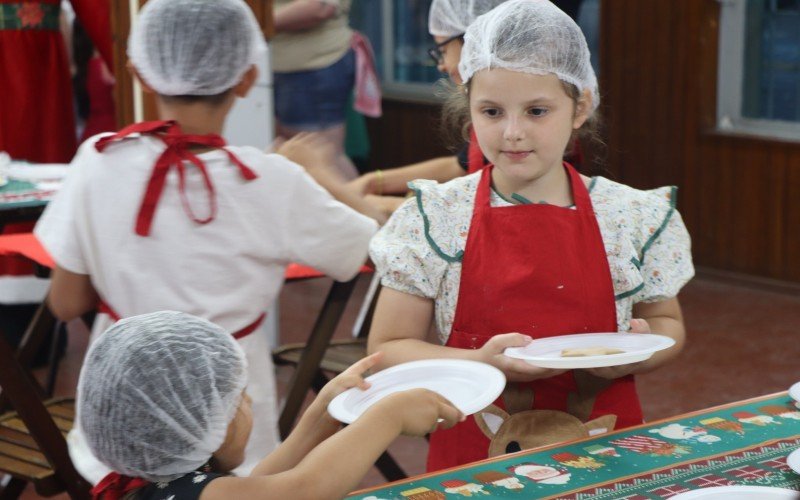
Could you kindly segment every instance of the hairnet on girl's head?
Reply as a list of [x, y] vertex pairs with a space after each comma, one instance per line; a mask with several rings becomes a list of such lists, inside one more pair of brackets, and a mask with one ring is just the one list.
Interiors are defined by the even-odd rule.
[[555, 74], [560, 80], [574, 85], [581, 91], [590, 90], [592, 98], [592, 111], [599, 105], [599, 97], [597, 79], [590, 63], [590, 53], [584, 36], [577, 24], [565, 13], [548, 0], [510, 0], [476, 19], [467, 29], [459, 66], [460, 75], [464, 82], [469, 81], [476, 72], [487, 69], [501, 68], [513, 71], [535, 74]]
[[231, 334], [214, 324], [191, 315], [172, 311], [162, 311], [121, 320], [104, 332], [90, 348], [81, 371], [77, 393], [77, 418], [90, 449], [99, 460], [119, 473], [152, 481], [169, 481], [192, 471], [205, 464], [224, 441], [228, 426], [235, 415], [246, 381], [246, 361], [243, 351]]
[[466, 32], [468, 26], [479, 16], [491, 10], [506, 0], [432, 0], [429, 16], [429, 33], [433, 36], [452, 37], [460, 35]]
[[129, 58], [146, 84], [162, 95], [212, 95], [221, 93], [235, 86], [250, 67], [265, 53], [266, 47], [262, 34], [251, 10], [243, 0], [150, 0], [142, 9], [133, 27], [129, 38], [128, 51]]

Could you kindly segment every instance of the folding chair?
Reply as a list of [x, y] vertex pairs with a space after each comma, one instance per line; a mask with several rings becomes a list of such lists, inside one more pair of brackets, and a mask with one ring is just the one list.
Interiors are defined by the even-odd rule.
[[90, 498], [90, 486], [75, 470], [70, 460], [64, 435], [72, 428], [74, 417], [74, 401], [70, 399], [59, 399], [43, 402], [39, 395], [41, 391], [29, 372], [22, 367], [13, 350], [0, 334], [0, 387], [15, 411], [0, 416], [0, 471], [13, 477], [0, 494], [4, 498], [18, 498], [28, 482], [33, 483], [38, 494], [44, 496], [52, 496], [66, 491], [73, 499]]
[[[366, 340], [378, 293], [369, 298], [369, 306], [356, 339], [331, 340], [336, 326], [344, 310], [344, 306], [355, 285], [355, 279], [346, 283], [334, 283], [312, 330], [307, 343], [297, 343], [281, 346], [272, 352], [275, 365], [290, 365], [296, 367], [290, 383], [286, 401], [279, 417], [279, 429], [282, 439], [287, 437], [294, 424], [310, 389], [318, 393], [329, 380], [325, 372], [338, 374], [366, 355]], [[388, 482], [406, 478], [408, 476], [388, 452], [384, 452], [374, 464]]]

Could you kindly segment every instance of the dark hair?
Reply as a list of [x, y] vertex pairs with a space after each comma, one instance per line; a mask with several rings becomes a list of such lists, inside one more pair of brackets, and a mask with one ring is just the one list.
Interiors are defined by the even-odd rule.
[[190, 104], [203, 103], [212, 106], [218, 106], [224, 103], [229, 97], [233, 90], [232, 87], [220, 93], [211, 95], [183, 95], [171, 96], [158, 94], [165, 103], [186, 104]]
[[[471, 122], [468, 93], [471, 85], [471, 81], [464, 84], [457, 85], [449, 83], [440, 87], [440, 91], [444, 96], [444, 101], [440, 123], [441, 132], [449, 148], [455, 150], [463, 146], [464, 142], [469, 141]], [[568, 148], [565, 152], [565, 157], [575, 152], [571, 149], [575, 144], [577, 139], [591, 148], [594, 153], [595, 161], [603, 163], [602, 159], [605, 155], [606, 145], [602, 137], [602, 119], [599, 110], [595, 110], [582, 126], [573, 132]], [[577, 86], [560, 80], [563, 89], [576, 107], [582, 94]]]

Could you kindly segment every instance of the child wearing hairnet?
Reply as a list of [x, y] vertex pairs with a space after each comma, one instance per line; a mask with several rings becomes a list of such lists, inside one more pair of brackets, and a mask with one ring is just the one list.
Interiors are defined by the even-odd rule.
[[[378, 170], [364, 174], [350, 183], [354, 190], [364, 196], [367, 201], [388, 216], [402, 204], [408, 190], [407, 183], [415, 179], [430, 179], [443, 182], [474, 172], [485, 166], [485, 159], [475, 139], [474, 134], [470, 134], [470, 140], [464, 143], [454, 156], [441, 157], [410, 165], [386, 170]], [[458, 69], [458, 65], [467, 27], [479, 16], [489, 11], [506, 0], [433, 0], [429, 12], [428, 29], [436, 45], [428, 51], [439, 69], [455, 84], [462, 84]]]
[[[274, 370], [265, 333], [259, 329], [265, 318], [263, 312], [276, 298], [284, 281], [285, 268], [291, 261], [310, 266], [340, 281], [353, 278], [366, 258], [368, 243], [378, 224], [332, 198], [299, 165], [251, 147], [227, 146], [219, 134], [235, 99], [246, 94], [256, 78], [255, 62], [264, 49], [263, 37], [250, 9], [242, 0], [151, 0], [146, 4], [132, 30], [128, 46], [131, 67], [146, 88], [157, 94], [160, 121], [134, 124], [117, 133], [95, 136], [82, 145], [62, 189], [48, 206], [34, 232], [56, 261], [48, 301], [53, 312], [64, 321], [100, 307], [93, 331], [93, 340], [117, 319], [169, 308], [195, 314], [221, 325], [239, 341], [249, 360], [247, 393], [253, 401], [254, 425], [241, 471], [245, 473], [278, 444]], [[78, 470], [94, 483], [106, 473], [82, 447], [79, 427], [70, 436], [70, 448]], [[312, 158], [321, 151], [310, 147], [306, 155]]]
[[120, 498], [153, 499], [175, 498], [186, 499], [336, 499], [351, 491], [394, 438], [401, 434], [421, 436], [438, 425], [448, 427], [464, 417], [443, 397], [426, 390], [404, 391], [379, 400], [344, 430], [326, 413], [327, 404], [337, 395], [350, 387], [369, 388], [362, 376], [381, 355], [365, 357], [327, 384], [303, 415], [294, 431], [279, 448], [259, 462], [249, 477], [233, 477], [227, 473], [243, 461], [245, 444], [255, 419], [247, 392], [247, 362], [245, 352], [229, 333], [213, 323], [185, 313], [162, 311], [128, 318], [116, 323], [90, 347], [82, 368], [77, 391], [76, 419], [84, 430], [87, 444], [96, 457], [112, 471], [92, 490], [93, 498], [107, 500]]
[[[585, 422], [606, 415], [615, 415], [617, 429], [643, 422], [633, 376], [659, 368], [681, 351], [685, 335], [677, 293], [693, 275], [689, 235], [675, 207], [675, 188], [640, 191], [604, 178], [583, 176], [562, 159], [573, 135], [591, 126], [599, 100], [597, 81], [591, 66], [586, 42], [578, 26], [548, 0], [510, 0], [477, 19], [467, 30], [459, 64], [465, 101], [480, 147], [492, 165], [479, 172], [442, 184], [423, 180], [410, 183], [416, 197], [404, 203], [371, 242], [370, 253], [383, 283], [369, 337], [369, 351], [384, 351], [383, 367], [416, 359], [453, 357], [483, 361], [501, 369], [517, 391], [532, 393], [532, 408], [565, 412]], [[637, 364], [569, 371], [540, 368], [504, 355], [505, 348], [524, 346], [541, 338], [574, 334], [629, 331], [636, 333], [654, 332], [675, 339], [675, 345]], [[486, 458], [490, 440], [472, 419], [431, 436], [428, 469], [436, 470]], [[431, 321], [435, 321], [439, 342], [425, 340]]]

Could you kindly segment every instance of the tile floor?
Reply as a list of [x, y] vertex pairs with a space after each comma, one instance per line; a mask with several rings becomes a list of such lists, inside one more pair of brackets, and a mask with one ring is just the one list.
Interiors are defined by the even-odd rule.
[[[702, 408], [783, 390], [800, 379], [800, 294], [790, 292], [782, 293], [726, 282], [712, 278], [696, 278], [685, 288], [680, 297], [683, 307], [688, 334], [687, 348], [672, 365], [639, 378], [639, 391], [647, 420], [652, 420]], [[280, 317], [282, 342], [303, 341], [331, 282], [322, 279], [292, 283], [286, 286], [281, 298]], [[79, 327], [73, 329], [57, 387], [58, 394], [73, 394], [87, 335]], [[421, 439], [401, 438], [389, 448], [392, 454], [410, 475], [423, 472], [427, 442]], [[368, 278], [362, 276], [336, 336], [347, 337], [368, 284]], [[385, 482], [375, 469], [364, 478], [362, 488]], [[278, 368], [279, 391], [284, 389], [291, 375], [291, 368]], [[23, 498], [37, 498], [30, 488]]]

